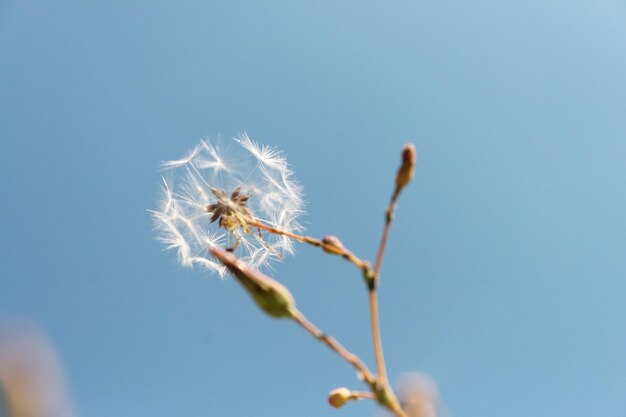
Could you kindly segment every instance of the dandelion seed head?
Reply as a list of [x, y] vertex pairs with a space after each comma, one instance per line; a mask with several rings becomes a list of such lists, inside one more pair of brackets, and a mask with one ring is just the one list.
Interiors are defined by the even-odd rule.
[[286, 236], [262, 232], [253, 226], [256, 220], [286, 232], [293, 233], [302, 229], [297, 218], [303, 212], [302, 189], [295, 181], [286, 159], [278, 150], [256, 143], [245, 133], [232, 140], [201, 141], [186, 157], [162, 163], [164, 173], [161, 197], [157, 209], [151, 212], [155, 225], [158, 240], [165, 244], [166, 248], [175, 250], [180, 264], [184, 266], [199, 265], [224, 276], [226, 268], [212, 259], [208, 248], [219, 247], [232, 250], [245, 262], [258, 268], [295, 251], [293, 241]]

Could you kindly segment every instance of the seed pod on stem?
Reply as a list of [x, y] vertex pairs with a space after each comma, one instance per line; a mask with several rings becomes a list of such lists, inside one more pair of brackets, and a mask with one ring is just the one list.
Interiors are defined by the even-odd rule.
[[248, 265], [227, 251], [217, 247], [212, 247], [210, 250], [211, 254], [233, 274], [237, 280], [247, 291], [259, 307], [266, 313], [272, 317], [279, 318], [293, 318], [295, 313], [295, 301], [289, 290], [281, 284]]
[[335, 408], [339, 408], [346, 404], [347, 402], [356, 400], [371, 399], [375, 399], [374, 394], [370, 393], [370, 392], [352, 391], [345, 387], [341, 387], [335, 389], [329, 393], [328, 401], [331, 406]]
[[343, 256], [346, 252], [346, 251], [342, 243], [337, 236], [330, 235], [323, 237], [322, 242], [322, 248], [326, 253]]
[[346, 404], [346, 403], [352, 399], [352, 393], [348, 388], [342, 387], [341, 388], [337, 388], [330, 392], [328, 397], [328, 401], [331, 406], [335, 408], [339, 408]]

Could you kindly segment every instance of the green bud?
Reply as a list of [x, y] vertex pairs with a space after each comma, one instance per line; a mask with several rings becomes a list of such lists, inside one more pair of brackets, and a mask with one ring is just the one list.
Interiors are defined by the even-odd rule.
[[248, 265], [229, 252], [220, 248], [212, 247], [210, 251], [214, 257], [218, 259], [235, 277], [238, 281], [247, 291], [256, 303], [264, 312], [273, 317], [278, 318], [293, 318], [295, 310], [295, 301], [287, 288], [281, 284]]

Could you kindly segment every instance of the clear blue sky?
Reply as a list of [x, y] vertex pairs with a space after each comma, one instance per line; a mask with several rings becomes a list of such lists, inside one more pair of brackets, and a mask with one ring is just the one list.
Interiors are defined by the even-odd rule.
[[[0, 12], [0, 320], [30, 318], [46, 331], [62, 358], [80, 416], [377, 416], [380, 410], [365, 401], [335, 412], [324, 403], [327, 391], [342, 385], [361, 389], [350, 368], [292, 324], [260, 315], [235, 282], [181, 269], [153, 238], [148, 210], [158, 196], [159, 161], [180, 157], [201, 138], [220, 133], [228, 137], [245, 130], [256, 140], [283, 149], [305, 190], [308, 233], [317, 236], [333, 232], [362, 257], [373, 258], [402, 143], [413, 140], [419, 153], [416, 180], [402, 197], [382, 273], [381, 304], [385, 350], [392, 379], [409, 369], [427, 373], [437, 381], [448, 412], [452, 417], [626, 416], [626, 6], [625, 1], [402, 1], [398, 2], [112, 1], [107, 2], [2, 0]], [[305, 314], [372, 364], [365, 296], [359, 277], [348, 264], [300, 246], [295, 257], [276, 267], [275, 276], [289, 286]]]

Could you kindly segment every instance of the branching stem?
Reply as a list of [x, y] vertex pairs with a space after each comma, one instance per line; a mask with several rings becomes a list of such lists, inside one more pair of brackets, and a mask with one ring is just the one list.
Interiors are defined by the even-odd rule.
[[391, 411], [398, 417], [408, 417], [399, 404], [393, 393], [386, 384], [382, 384], [381, 382], [356, 355], [346, 349], [344, 346], [331, 336], [323, 332], [312, 323], [298, 310], [294, 310], [292, 318], [297, 323], [315, 338], [325, 344], [347, 362], [357, 370], [359, 379], [362, 379], [371, 389], [372, 393], [360, 393], [363, 398], [372, 398]]
[[[358, 357], [346, 349], [333, 338], [325, 334], [310, 322], [306, 318], [302, 313], [296, 310], [293, 317], [295, 321], [317, 339], [324, 343], [332, 350], [349, 363], [358, 371], [359, 375], [370, 387], [374, 398], [382, 405], [399, 417], [407, 417], [406, 413], [401, 408], [395, 395], [389, 384], [385, 365], [380, 328], [377, 294], [380, 272], [390, 230], [393, 221], [396, 203], [401, 191], [412, 180], [415, 163], [415, 149], [412, 144], [408, 144], [403, 148], [402, 163], [396, 175], [395, 188], [385, 213], [385, 222], [373, 270], [368, 262], [363, 261], [345, 248], [336, 237], [327, 237], [322, 240], [285, 231], [266, 224], [257, 219], [250, 219], [249, 224], [270, 233], [286, 236], [298, 241], [322, 248], [325, 252], [340, 256], [357, 266], [362, 272], [367, 285], [372, 338], [378, 375], [374, 375]], [[370, 394], [361, 396], [365, 398], [371, 398]]]

